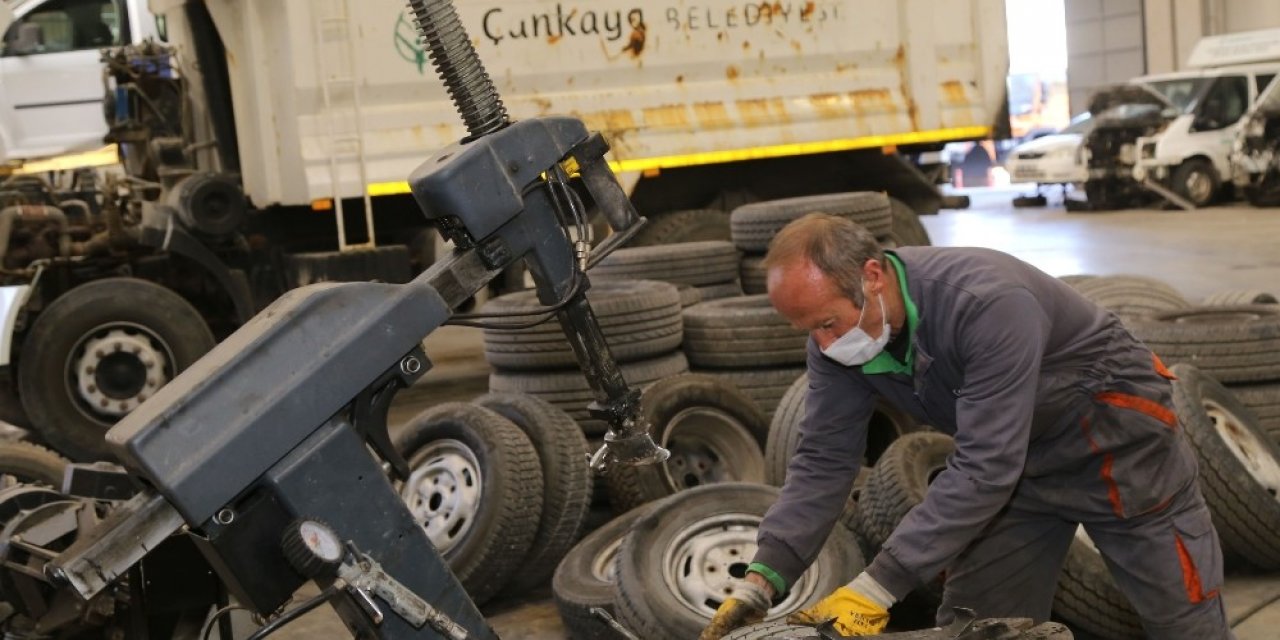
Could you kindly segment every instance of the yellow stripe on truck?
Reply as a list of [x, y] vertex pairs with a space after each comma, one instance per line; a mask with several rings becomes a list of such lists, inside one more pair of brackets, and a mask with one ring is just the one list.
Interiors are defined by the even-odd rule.
[[86, 152], [63, 155], [44, 159], [25, 162], [13, 171], [14, 174], [31, 174], [62, 171], [81, 168], [97, 167], [113, 165], [119, 163], [118, 150], [114, 143], [101, 148]]
[[[992, 128], [985, 126], [973, 126], [886, 135], [758, 147], [667, 156], [610, 161], [611, 168], [617, 173], [632, 172], [721, 163], [872, 148], [891, 148], [900, 146], [987, 138], [992, 134]], [[407, 181], [373, 183], [368, 185], [368, 195], [373, 196], [392, 195], [410, 193]]]

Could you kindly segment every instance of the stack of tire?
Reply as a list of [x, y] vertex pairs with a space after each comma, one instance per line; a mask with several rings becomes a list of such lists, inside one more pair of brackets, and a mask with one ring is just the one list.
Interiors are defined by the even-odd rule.
[[517, 595], [546, 583], [565, 554], [579, 540], [590, 503], [593, 480], [583, 452], [588, 444], [571, 417], [542, 400], [522, 394], [490, 393], [470, 403], [451, 402], [435, 406], [415, 416], [396, 436], [395, 445], [411, 466], [410, 477], [398, 485], [402, 498], [473, 600], [481, 605], [499, 593]]
[[1086, 275], [1074, 275], [1061, 278], [1083, 296], [1101, 307], [1111, 310], [1127, 324], [1154, 314], [1181, 310], [1191, 307], [1192, 303], [1173, 287], [1157, 279], [1143, 276], [1129, 275], [1096, 276]]
[[[1242, 404], [1250, 410], [1263, 430], [1267, 432], [1273, 442], [1280, 443], [1280, 377], [1272, 377], [1268, 375], [1265, 380], [1256, 380], [1245, 383], [1224, 383]], [[1241, 306], [1264, 305], [1270, 308], [1280, 309], [1280, 299], [1272, 293], [1256, 290], [1225, 290], [1206, 297], [1201, 304], [1206, 306], [1237, 307]]]
[[[697, 637], [755, 553], [758, 527], [765, 512], [778, 498], [777, 488], [749, 483], [722, 483], [691, 489], [632, 510], [585, 537], [561, 562], [552, 581], [553, 595], [570, 639], [579, 640], [623, 639], [606, 621], [614, 618], [638, 637], [648, 640], [681, 640]], [[769, 612], [767, 619], [778, 619], [812, 604], [857, 575], [865, 564], [852, 534], [837, 527], [810, 568]]]
[[[688, 371], [688, 363], [679, 349], [683, 336], [680, 293], [674, 284], [656, 281], [595, 279], [587, 295], [611, 352], [620, 365], [623, 376], [632, 385], [640, 386]], [[527, 393], [546, 401], [569, 414], [589, 438], [601, 437], [607, 429], [607, 425], [589, 414], [587, 406], [595, 398], [557, 319], [552, 317], [544, 322], [514, 331], [484, 330], [485, 356], [493, 370], [489, 379], [490, 391]], [[522, 291], [492, 299], [481, 309], [482, 313], [534, 313], [542, 306], [533, 291]]]
[[766, 292], [763, 260], [771, 240], [787, 224], [809, 213], [820, 212], [847, 218], [863, 225], [886, 246], [929, 245], [927, 233], [910, 207], [879, 192], [848, 192], [750, 203], [736, 208], [730, 216], [730, 226], [733, 242], [744, 254], [741, 265], [741, 276], [744, 292], [748, 294], [761, 294]]
[[[598, 263], [589, 273], [593, 282], [635, 279], [662, 281], [675, 285], [680, 289], [682, 305], [686, 307], [699, 302], [742, 295], [738, 269], [740, 255], [731, 242], [720, 240], [712, 240], [658, 245], [629, 247], [616, 250]], [[691, 215], [709, 212], [683, 212]]]

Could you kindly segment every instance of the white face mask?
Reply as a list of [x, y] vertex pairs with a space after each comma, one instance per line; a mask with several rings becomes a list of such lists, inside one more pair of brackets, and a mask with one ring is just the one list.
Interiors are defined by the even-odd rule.
[[882, 296], [877, 297], [881, 312], [883, 324], [880, 334], [877, 338], [872, 338], [861, 328], [862, 320], [865, 315], [865, 307], [857, 325], [826, 347], [822, 352], [825, 356], [845, 366], [859, 366], [868, 362], [881, 352], [888, 343], [890, 335], [890, 329], [884, 309]]

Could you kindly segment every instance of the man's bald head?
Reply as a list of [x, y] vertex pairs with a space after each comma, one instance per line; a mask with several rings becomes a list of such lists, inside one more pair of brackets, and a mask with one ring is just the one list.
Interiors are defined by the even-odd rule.
[[844, 218], [823, 213], [811, 213], [790, 223], [773, 238], [764, 261], [764, 268], [772, 274], [769, 279], [771, 290], [776, 280], [773, 274], [812, 278], [814, 269], [828, 278], [833, 285], [859, 309], [864, 306], [863, 281], [863, 266], [871, 259], [882, 263], [884, 259], [883, 251], [873, 235], [863, 226]]

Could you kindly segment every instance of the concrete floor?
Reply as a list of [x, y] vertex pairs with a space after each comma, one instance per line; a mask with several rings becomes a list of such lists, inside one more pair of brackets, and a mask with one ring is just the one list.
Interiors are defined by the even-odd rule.
[[[1040, 209], [1012, 209], [1008, 202], [1017, 190], [968, 191], [973, 203], [967, 211], [948, 211], [922, 219], [936, 246], [980, 246], [1006, 251], [1056, 276], [1081, 273], [1146, 275], [1166, 281], [1194, 301], [1224, 289], [1259, 289], [1280, 294], [1280, 209], [1255, 209], [1240, 204], [1194, 211], [1144, 210], [1102, 213], [1067, 213], [1059, 204]], [[398, 396], [390, 415], [392, 425], [401, 425], [419, 411], [438, 402], [467, 399], [486, 391], [486, 372], [478, 330], [446, 327], [427, 339], [428, 352], [437, 366], [418, 385]], [[1232, 576], [1224, 590], [1224, 600], [1238, 640], [1273, 640], [1280, 625], [1280, 576]], [[545, 640], [565, 637], [547, 588], [518, 600], [493, 602], [484, 609], [499, 636], [509, 640]], [[278, 637], [296, 640], [347, 637], [330, 609], [322, 608], [286, 628]]]

